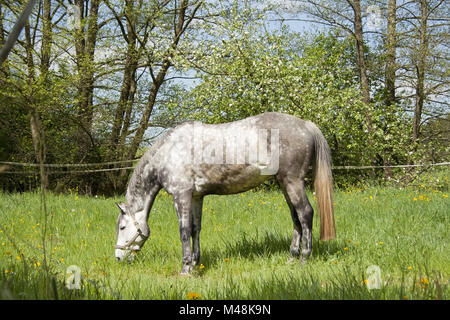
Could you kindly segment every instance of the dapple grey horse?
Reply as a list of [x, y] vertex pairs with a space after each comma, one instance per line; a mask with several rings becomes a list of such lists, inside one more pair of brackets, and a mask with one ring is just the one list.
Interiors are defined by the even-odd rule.
[[315, 189], [320, 215], [320, 239], [327, 240], [335, 238], [333, 202], [333, 185], [330, 150], [327, 142], [321, 132], [315, 124], [287, 114], [270, 112], [232, 122], [212, 125], [199, 122], [187, 122], [175, 127], [155, 142], [137, 163], [128, 185], [125, 203], [118, 204], [120, 211], [116, 228], [117, 240], [115, 255], [117, 260], [132, 260], [134, 256], [131, 252], [140, 250], [150, 235], [150, 230], [147, 222], [152, 205], [157, 194], [162, 187], [172, 196], [179, 223], [179, 227], [183, 256], [183, 266], [181, 274], [189, 274], [193, 266], [198, 265], [200, 260], [200, 246], [199, 237], [201, 225], [203, 196], [211, 194], [223, 195], [241, 193], [256, 187], [271, 177], [275, 177], [282, 189], [291, 212], [294, 228], [290, 251], [293, 257], [300, 255], [300, 239], [302, 243], [301, 261], [305, 262], [312, 250], [312, 231], [313, 209], [307, 198], [304, 179], [311, 164], [315, 164]]

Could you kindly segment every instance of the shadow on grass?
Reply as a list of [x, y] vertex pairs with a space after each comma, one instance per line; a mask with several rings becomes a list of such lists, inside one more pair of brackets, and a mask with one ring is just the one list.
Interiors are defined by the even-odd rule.
[[[238, 239], [234, 238], [230, 240], [226, 239], [222, 239], [222, 244], [214, 246], [202, 252], [202, 260], [205, 265], [215, 265], [224, 261], [224, 259], [235, 258], [237, 257], [252, 260], [262, 258], [268, 258], [272, 255], [282, 253], [286, 254], [286, 256], [290, 255], [290, 251], [291, 239], [289, 235], [284, 235], [277, 233], [271, 233], [267, 232], [262, 236], [250, 236], [245, 233]], [[313, 239], [313, 247], [311, 259], [326, 259], [338, 252], [341, 252], [346, 244], [338, 241], [321, 241], [317, 239]], [[300, 248], [301, 251], [301, 243]]]

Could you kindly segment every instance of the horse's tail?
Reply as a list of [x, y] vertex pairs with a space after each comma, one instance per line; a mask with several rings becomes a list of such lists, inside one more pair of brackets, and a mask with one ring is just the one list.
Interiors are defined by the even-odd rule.
[[320, 216], [320, 240], [330, 240], [336, 237], [334, 217], [334, 208], [333, 204], [334, 200], [333, 179], [331, 168], [331, 151], [327, 142], [319, 128], [311, 122], [308, 122], [310, 131], [313, 135], [315, 150], [315, 178], [314, 185]]

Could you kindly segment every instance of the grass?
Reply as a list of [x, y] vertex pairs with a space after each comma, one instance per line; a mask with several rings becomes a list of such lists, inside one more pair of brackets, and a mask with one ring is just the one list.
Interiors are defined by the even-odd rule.
[[[115, 224], [118, 212], [114, 202], [123, 198], [83, 197], [75, 191], [64, 195], [46, 194], [47, 215], [41, 211], [40, 193], [0, 194], [0, 299], [408, 299], [449, 299], [450, 253], [449, 242], [450, 209], [448, 191], [373, 187], [348, 187], [336, 191], [335, 198], [336, 240], [324, 242], [318, 240], [319, 220], [316, 214], [313, 231], [313, 253], [306, 265], [288, 262], [292, 223], [287, 206], [281, 193], [260, 191], [228, 196], [207, 196], [204, 202], [201, 238], [202, 265], [189, 277], [181, 277], [181, 243], [179, 239], [178, 224], [171, 197], [162, 191], [158, 196], [149, 219], [151, 236], [133, 264], [117, 263], [114, 258]], [[66, 288], [66, 281], [72, 274], [65, 272], [72, 264], [80, 268], [81, 289], [71, 290]], [[380, 288], [369, 290], [365, 283], [370, 279], [366, 271], [370, 265], [379, 266], [381, 273]], [[315, 207], [313, 194], [309, 193], [309, 198]]]

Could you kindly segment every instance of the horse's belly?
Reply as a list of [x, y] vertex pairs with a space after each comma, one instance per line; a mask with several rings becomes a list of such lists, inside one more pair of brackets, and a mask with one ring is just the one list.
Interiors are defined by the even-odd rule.
[[252, 165], [199, 165], [194, 172], [194, 195], [219, 194], [233, 194], [246, 191], [256, 187], [272, 176], [266, 175], [262, 175], [259, 167]]

